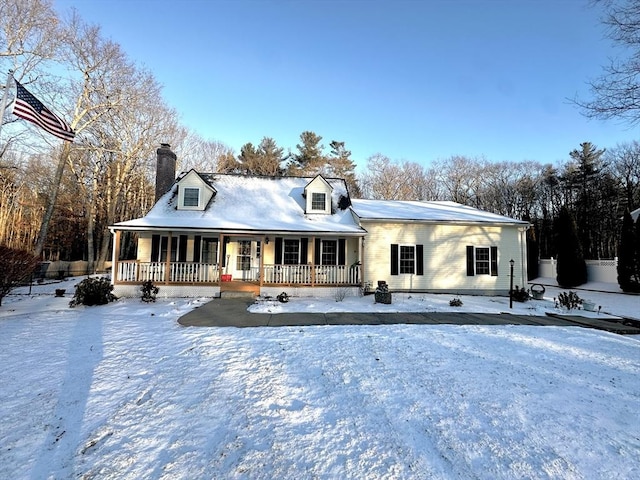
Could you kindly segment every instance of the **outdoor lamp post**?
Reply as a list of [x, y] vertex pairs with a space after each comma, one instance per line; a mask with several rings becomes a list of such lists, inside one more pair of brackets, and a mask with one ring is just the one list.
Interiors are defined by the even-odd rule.
[[515, 263], [513, 259], [512, 258], [509, 262], [510, 266], [510, 287], [509, 294], [510, 300], [509, 305], [510, 303], [510, 308], [512, 308], [513, 302], [513, 279], [514, 263]]

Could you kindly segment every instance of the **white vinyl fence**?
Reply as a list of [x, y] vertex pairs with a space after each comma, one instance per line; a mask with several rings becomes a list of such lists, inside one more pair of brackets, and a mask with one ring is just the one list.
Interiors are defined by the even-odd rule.
[[[617, 257], [613, 259], [586, 260], [588, 281], [594, 282], [615, 283], [617, 284]], [[555, 278], [557, 273], [557, 260], [553, 257], [550, 259], [539, 259], [539, 276], [546, 278]]]

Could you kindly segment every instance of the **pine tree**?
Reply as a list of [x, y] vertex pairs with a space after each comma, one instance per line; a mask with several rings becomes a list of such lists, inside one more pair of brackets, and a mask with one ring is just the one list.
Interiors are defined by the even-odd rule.
[[279, 147], [278, 146], [273, 138], [267, 137], [263, 137], [256, 151], [258, 164], [254, 170], [255, 174], [274, 176], [280, 176], [283, 174], [282, 163], [285, 160], [284, 149]]
[[361, 195], [359, 185], [356, 178], [355, 172], [356, 164], [350, 159], [351, 151], [345, 149], [345, 142], [334, 141], [333, 140], [330, 144], [331, 151], [328, 159], [328, 163], [331, 169], [331, 176], [344, 179], [348, 188], [350, 197], [355, 198], [359, 198]]
[[638, 221], [634, 229], [634, 223], [628, 208], [624, 213], [618, 249], [617, 279], [620, 287], [623, 291], [628, 292], [638, 291], [640, 286], [638, 274], [638, 251], [636, 243], [637, 239]]
[[321, 143], [322, 137], [310, 131], [305, 131], [300, 135], [301, 143], [296, 145], [298, 153], [292, 154], [288, 168], [288, 174], [302, 176], [313, 176], [319, 173], [322, 173], [326, 160], [323, 154], [324, 147]]
[[634, 232], [634, 240], [635, 262], [635, 267], [634, 272], [635, 276], [635, 280], [637, 287], [636, 292], [640, 292], [640, 214], [636, 219], [635, 223]]
[[[533, 280], [539, 276], [539, 246], [538, 244], [535, 225], [531, 225], [526, 234], [527, 269], [528, 280]], [[530, 222], [531, 220], [529, 216], [525, 216], [523, 220]]]
[[567, 192], [575, 210], [577, 231], [580, 237], [584, 253], [590, 258], [599, 258], [598, 243], [596, 237], [602, 224], [602, 214], [598, 211], [599, 199], [599, 191], [602, 187], [603, 177], [601, 170], [602, 163], [601, 158], [606, 150], [598, 150], [596, 146], [589, 142], [582, 142], [579, 148], [570, 152], [573, 163], [568, 165], [566, 174], [563, 179], [568, 192]]
[[577, 232], [575, 221], [566, 207], [562, 207], [556, 220], [555, 231], [557, 258], [557, 278], [558, 285], [564, 288], [576, 287], [587, 282], [587, 275], [586, 264], [583, 256], [581, 244]]

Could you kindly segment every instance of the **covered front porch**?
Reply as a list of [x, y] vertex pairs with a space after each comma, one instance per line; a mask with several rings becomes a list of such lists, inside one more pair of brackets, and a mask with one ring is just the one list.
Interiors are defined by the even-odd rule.
[[[362, 237], [329, 235], [310, 237], [292, 234], [232, 234], [201, 232], [143, 232], [138, 234], [137, 259], [116, 259], [113, 265], [113, 285], [139, 285], [146, 281], [152, 281], [156, 286], [189, 287], [218, 287], [220, 292], [231, 291], [249, 291], [259, 295], [261, 287], [358, 287], [362, 282], [360, 259], [362, 255]], [[120, 250], [121, 230], [115, 232], [114, 260]]]

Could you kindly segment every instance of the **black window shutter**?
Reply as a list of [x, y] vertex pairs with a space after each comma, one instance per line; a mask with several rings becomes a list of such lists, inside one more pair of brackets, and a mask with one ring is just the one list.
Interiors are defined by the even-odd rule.
[[416, 245], [416, 275], [424, 275], [424, 266], [423, 249], [423, 245], [419, 244], [421, 245]]
[[466, 246], [466, 254], [467, 272], [467, 276], [474, 276], [475, 271], [474, 260], [474, 247], [472, 246]]
[[314, 265], [320, 265], [321, 261], [321, 242], [317, 237], [314, 241]]
[[201, 236], [197, 235], [195, 236], [194, 237], [194, 254], [193, 261], [196, 262], [200, 262], [201, 260]]
[[339, 239], [338, 242], [338, 265], [345, 265], [346, 261], [346, 243], [345, 239]]
[[304, 264], [303, 265], [308, 263], [308, 238], [301, 238], [300, 243], [300, 264]]
[[398, 261], [399, 263], [398, 252], [398, 244], [391, 244], [390, 255], [391, 275], [398, 275], [399, 271], [399, 266]]
[[[162, 262], [166, 262], [167, 260], [168, 248], [168, 238], [170, 237], [162, 236], [161, 238], [160, 257], [160, 261]], [[175, 243], [172, 244], [175, 245]]]
[[491, 246], [490, 249], [491, 263], [490, 267], [491, 271], [491, 276], [497, 276], [498, 274], [498, 255], [497, 246]]
[[283, 241], [283, 237], [276, 237], [275, 240], [275, 257], [274, 264], [278, 265], [282, 264]]
[[159, 260], [160, 240], [160, 235], [152, 235], [151, 254], [150, 262], [156, 262]]
[[178, 255], [178, 261], [181, 262], [186, 262], [187, 246], [187, 235], [181, 235], [179, 236]]
[[226, 250], [228, 239], [226, 236], [223, 242], [222, 241], [221, 258], [221, 264], [223, 268], [226, 266]]

